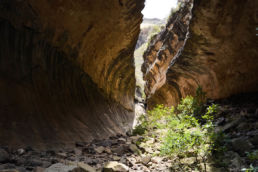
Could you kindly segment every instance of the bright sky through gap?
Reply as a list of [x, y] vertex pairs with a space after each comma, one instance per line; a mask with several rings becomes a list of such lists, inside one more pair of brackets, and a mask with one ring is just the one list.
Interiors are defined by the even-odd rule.
[[177, 0], [145, 0], [145, 7], [142, 12], [145, 18], [156, 18], [163, 19], [169, 15], [172, 8], [175, 8], [177, 4]]

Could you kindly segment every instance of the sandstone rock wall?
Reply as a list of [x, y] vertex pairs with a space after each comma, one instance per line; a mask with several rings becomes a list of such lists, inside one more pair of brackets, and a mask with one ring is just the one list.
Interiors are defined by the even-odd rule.
[[140, 29], [142, 18], [141, 10], [145, 4], [143, 0], [132, 1], [128, 0], [105, 1], [77, 0], [73, 1], [65, 0], [60, 1], [30, 0], [21, 1], [17, 0], [2, 0], [0, 4], [0, 119], [0, 145], [18, 146], [29, 145], [41, 148], [62, 146], [71, 144], [77, 141], [86, 141], [96, 138], [102, 138], [117, 133], [124, 133], [132, 124], [134, 116], [134, 106], [133, 102], [135, 89], [135, 84], [133, 58], [133, 52]]
[[[181, 18], [179, 23], [181, 27], [184, 20], [181, 16], [185, 14], [181, 12], [176, 17], [172, 17], [168, 23], [165, 31], [159, 34], [145, 54], [145, 63], [143, 69], [147, 83], [145, 90], [149, 98], [148, 103], [149, 107], [153, 107], [156, 104], [176, 105], [179, 101], [181, 97], [194, 94], [199, 84], [207, 94], [208, 98], [217, 99], [227, 97], [231, 95], [246, 92], [253, 92], [258, 91], [258, 79], [257, 75], [258, 71], [258, 48], [257, 50], [258, 40], [256, 35], [257, 19], [257, 2], [252, 0], [241, 0], [235, 1], [231, 0], [227, 1], [215, 0], [206, 1], [202, 0], [195, 0], [192, 12], [192, 17], [189, 27], [189, 37], [181, 53], [175, 46], [183, 47], [179, 40], [181, 35], [182, 39], [186, 38], [184, 27], [175, 28], [171, 30], [178, 17]], [[180, 55], [173, 55], [178, 51]]]

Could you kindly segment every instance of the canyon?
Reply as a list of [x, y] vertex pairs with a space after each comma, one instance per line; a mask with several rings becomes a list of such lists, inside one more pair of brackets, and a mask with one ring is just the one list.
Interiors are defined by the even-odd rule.
[[[120, 134], [124, 135], [131, 130], [134, 120], [135, 97], [135, 69], [133, 55], [140, 31], [140, 25], [143, 19], [141, 11], [144, 7], [144, 0], [118, 0], [114, 1], [66, 0], [51, 1], [43, 0], [1, 0], [0, 6], [0, 145], [16, 148], [30, 146], [43, 150], [64, 147], [72, 147], [76, 142], [89, 141], [96, 139], [104, 139], [114, 135]], [[258, 92], [258, 55], [256, 30], [258, 23], [257, 1], [249, 0], [228, 1], [212, 0], [208, 1], [200, 0], [182, 1], [182, 6], [170, 17], [166, 26], [160, 33], [153, 38], [144, 55], [144, 63], [142, 67], [145, 83], [145, 89], [147, 108], [150, 109], [158, 104], [175, 105], [184, 97], [195, 94], [195, 90], [201, 86], [209, 99], [219, 99], [242, 93]]]

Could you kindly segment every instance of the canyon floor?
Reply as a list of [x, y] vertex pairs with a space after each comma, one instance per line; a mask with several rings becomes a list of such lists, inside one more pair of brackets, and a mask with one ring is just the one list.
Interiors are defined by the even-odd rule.
[[[214, 102], [218, 105], [220, 110], [214, 121], [218, 129], [227, 135], [226, 148], [222, 155], [210, 157], [206, 164], [202, 163], [194, 157], [189, 156], [184, 158], [160, 156], [160, 143], [150, 135], [146, 137], [138, 135], [134, 136], [130, 135], [119, 135], [103, 140], [94, 140], [88, 143], [83, 142], [75, 144], [74, 148], [63, 150], [48, 150], [43, 152], [35, 150], [29, 147], [22, 148], [15, 150], [3, 146], [0, 150], [0, 172], [18, 172], [32, 171], [37, 172], [46, 171], [50, 172], [67, 171], [130, 171], [134, 172], [139, 171], [158, 171], [162, 172], [169, 171], [206, 171], [222, 171], [220, 172], [228, 171], [237, 172], [244, 168], [248, 169], [255, 168], [258, 164], [257, 158], [258, 140], [258, 124], [257, 120], [258, 114], [258, 99], [257, 95], [242, 95], [231, 98]], [[254, 158], [250, 158], [250, 152], [256, 152]], [[212, 100], [208, 103], [214, 103]]]

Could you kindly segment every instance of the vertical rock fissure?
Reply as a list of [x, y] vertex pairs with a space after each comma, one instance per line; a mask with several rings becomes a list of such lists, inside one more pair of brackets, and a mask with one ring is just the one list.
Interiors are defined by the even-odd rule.
[[149, 46], [144, 54], [144, 63], [142, 69], [146, 83], [144, 88], [147, 99], [151, 97], [154, 93], [166, 83], [166, 74], [168, 70], [172, 67], [179, 57], [189, 37], [189, 26], [192, 16], [193, 0], [185, 0], [187, 1], [182, 1], [177, 5], [179, 6], [178, 10], [171, 14], [170, 18], [169, 18], [165, 29], [156, 36], [151, 42]]

